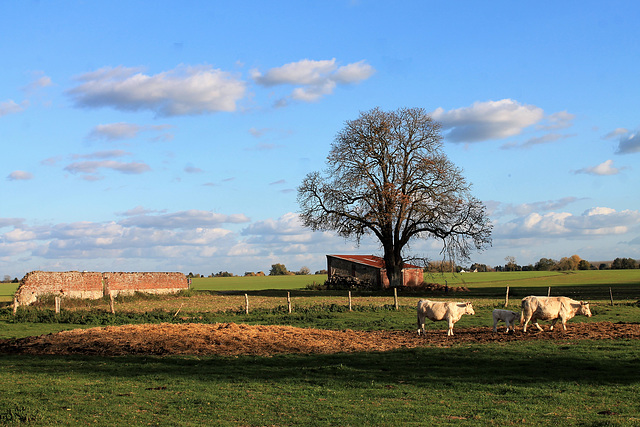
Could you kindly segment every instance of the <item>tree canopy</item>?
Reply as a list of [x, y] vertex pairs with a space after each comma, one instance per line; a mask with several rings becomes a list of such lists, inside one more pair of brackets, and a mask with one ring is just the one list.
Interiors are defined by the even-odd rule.
[[358, 243], [365, 234], [374, 235], [380, 242], [390, 283], [394, 286], [401, 286], [401, 273], [405, 257], [404, 250], [414, 238], [439, 239], [443, 245], [442, 252], [450, 259], [468, 259], [472, 249], [482, 249], [491, 243], [491, 226], [484, 205], [470, 194], [470, 187], [460, 171], [447, 157], [442, 150], [442, 138], [439, 125], [422, 108], [403, 108], [389, 113], [376, 108], [362, 113], [357, 119], [346, 121], [345, 126], [336, 136], [329, 152], [326, 173], [312, 172], [307, 175], [298, 189], [298, 199], [302, 223], [313, 230], [331, 230], [346, 238], [352, 238]]

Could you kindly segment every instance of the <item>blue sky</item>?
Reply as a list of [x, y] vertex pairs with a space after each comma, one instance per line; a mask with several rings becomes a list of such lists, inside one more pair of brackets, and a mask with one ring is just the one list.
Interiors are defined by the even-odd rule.
[[[0, 275], [20, 277], [30, 270], [177, 271], [198, 273], [268, 271], [272, 263], [283, 263], [291, 270], [324, 268], [326, 253], [381, 254], [375, 240], [363, 241], [359, 248], [329, 232], [313, 233], [300, 227], [297, 217], [296, 188], [307, 173], [322, 170], [334, 136], [348, 121], [373, 108], [422, 107], [443, 124], [444, 150], [473, 185], [472, 193], [486, 204], [494, 227], [492, 247], [473, 255], [471, 261], [502, 266], [509, 255], [524, 265], [546, 258], [558, 259], [576, 254], [592, 262], [622, 257], [640, 258], [640, 200], [638, 196], [640, 145], [640, 26], [640, 2], [544, 1], [539, 2], [329, 1], [312, 1], [203, 1], [28, 1], [0, 3], [0, 145]], [[416, 241], [409, 253], [441, 259], [438, 241]]]

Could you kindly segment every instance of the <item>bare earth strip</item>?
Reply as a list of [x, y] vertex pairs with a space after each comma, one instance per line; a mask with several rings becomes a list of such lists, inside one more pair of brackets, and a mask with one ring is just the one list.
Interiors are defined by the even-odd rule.
[[383, 331], [325, 330], [280, 326], [250, 325], [229, 323], [219, 324], [167, 324], [129, 325], [75, 330], [15, 340], [0, 340], [0, 353], [41, 354], [69, 355], [74, 354], [113, 356], [134, 354], [163, 355], [246, 355], [269, 356], [279, 354], [325, 354], [343, 352], [386, 351], [397, 349], [434, 346], [441, 347], [463, 344], [533, 340], [620, 339], [640, 339], [640, 323], [613, 323], [609, 322], [587, 323], [569, 323], [566, 332], [561, 327], [551, 332], [545, 324], [545, 332], [539, 332], [533, 327], [524, 335], [520, 329], [515, 334], [493, 333], [491, 328], [456, 328], [454, 337], [447, 337], [445, 329], [428, 331], [426, 335], [418, 337], [414, 331]]

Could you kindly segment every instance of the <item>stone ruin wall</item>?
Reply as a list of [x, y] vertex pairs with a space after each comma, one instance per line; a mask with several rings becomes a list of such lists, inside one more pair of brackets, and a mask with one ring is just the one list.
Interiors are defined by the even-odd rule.
[[183, 273], [167, 272], [135, 272], [131, 273], [119, 272], [80, 272], [76, 271], [58, 272], [33, 271], [24, 276], [16, 292], [14, 299], [16, 305], [28, 305], [34, 303], [41, 295], [54, 295], [72, 298], [97, 299], [110, 295], [114, 297], [120, 294], [132, 294], [136, 292], [143, 292], [153, 294], [163, 294], [174, 293], [190, 288], [186, 277]]

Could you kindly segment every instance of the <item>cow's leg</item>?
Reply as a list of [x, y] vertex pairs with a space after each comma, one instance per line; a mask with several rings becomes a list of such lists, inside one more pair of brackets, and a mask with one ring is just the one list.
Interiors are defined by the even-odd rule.
[[507, 319], [506, 321], [505, 319], [506, 327], [505, 333], [507, 333], [508, 335], [510, 328], [513, 326], [509, 323], [511, 322]]
[[448, 329], [447, 336], [452, 336], [454, 335], [453, 330], [454, 323], [450, 320], [448, 322]]
[[497, 326], [498, 320], [497, 316], [494, 315], [493, 318], [493, 332], [496, 333], [497, 333]]
[[417, 319], [418, 327], [417, 334], [420, 335], [422, 331], [423, 335], [425, 331], [424, 318], [424, 317], [419, 314], [418, 313]]
[[550, 327], [550, 331], [552, 331], [553, 330], [556, 323], [558, 319], [557, 317], [555, 320], [554, 318]]
[[526, 316], [525, 315], [524, 320], [523, 332], [526, 333], [527, 327], [528, 324], [531, 319], [531, 317], [530, 316]]
[[543, 331], [543, 328], [539, 325], [538, 320], [537, 318], [533, 318], [532, 321], [539, 331]]

